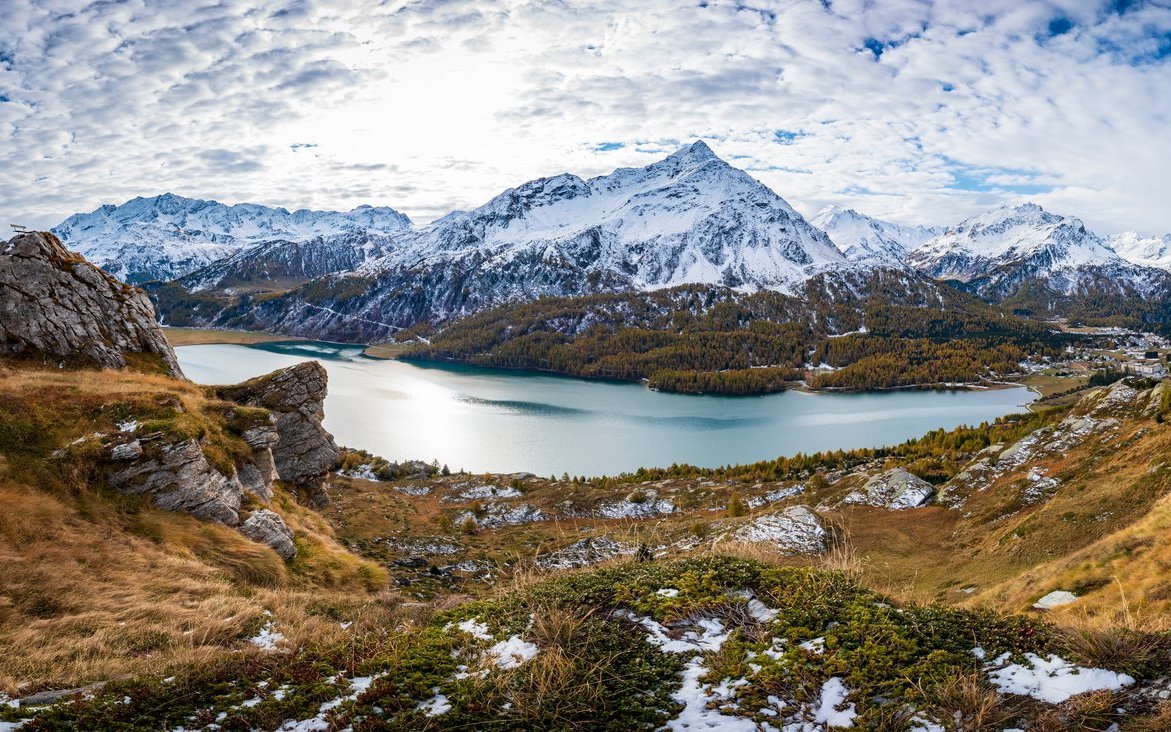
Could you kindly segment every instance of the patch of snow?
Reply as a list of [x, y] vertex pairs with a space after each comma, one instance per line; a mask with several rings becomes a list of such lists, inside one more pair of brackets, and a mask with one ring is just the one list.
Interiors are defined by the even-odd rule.
[[748, 601], [746, 607], [748, 614], [756, 621], [762, 623], [770, 622], [779, 614], [779, 610], [770, 608], [757, 598], [751, 590], [742, 590], [735, 593], [735, 596], [740, 597]]
[[643, 627], [650, 632], [646, 641], [668, 653], [691, 653], [709, 650], [718, 650], [729, 636], [729, 632], [724, 627], [722, 621], [712, 618], [705, 618], [694, 622], [698, 632], [694, 629], [686, 631], [680, 639], [672, 638], [665, 627], [650, 617], [639, 616], [632, 612], [619, 610], [614, 614], [619, 617], [623, 617]]
[[315, 717], [301, 721], [291, 720], [286, 720], [279, 729], [282, 732], [325, 732], [333, 727], [327, 716], [329, 712], [347, 702], [354, 701], [371, 686], [374, 681], [382, 675], [380, 674], [375, 676], [357, 677], [349, 680], [347, 694], [321, 704]]
[[1045, 595], [1032, 605], [1034, 609], [1047, 610], [1072, 603], [1079, 599], [1077, 595], [1069, 591], [1057, 590]]
[[446, 696], [440, 693], [438, 687], [433, 690], [434, 697], [420, 703], [417, 707], [419, 710], [423, 711], [425, 715], [431, 717], [443, 715], [452, 709], [452, 705]]
[[[1002, 692], [1027, 696], [1053, 704], [1058, 704], [1075, 695], [1098, 690], [1117, 690], [1136, 682], [1133, 677], [1104, 669], [1079, 667], [1055, 655], [1051, 655], [1048, 659], [1030, 653], [1025, 655], [1029, 665], [1009, 664], [989, 670], [988, 674], [992, 683]], [[1004, 664], [1010, 656], [1006, 654], [992, 662], [997, 666]]]
[[853, 727], [857, 713], [854, 703], [848, 701], [848, 691], [840, 677], [832, 677], [825, 682], [822, 687], [819, 701], [819, 705], [814, 714], [814, 722], [822, 724], [829, 728], [846, 728]]
[[824, 637], [819, 637], [817, 638], [811, 639], [800, 644], [801, 648], [814, 655], [823, 655], [825, 648], [825, 641]]
[[488, 632], [488, 626], [474, 618], [462, 622], [456, 625], [458, 629], [473, 636], [475, 638], [481, 640], [491, 640], [492, 636]]
[[251, 643], [265, 651], [273, 651], [277, 650], [278, 646], [285, 638], [282, 634], [274, 630], [274, 623], [271, 620], [262, 627], [257, 635], [249, 639]]
[[672, 588], [664, 588], [656, 591], [655, 595], [661, 596], [667, 598], [676, 598], [679, 594], [679, 590]]
[[[720, 691], [710, 691], [710, 685], [701, 683], [699, 679], [707, 673], [707, 669], [702, 662], [702, 658], [697, 657], [690, 660], [682, 672], [683, 684], [672, 696], [673, 700], [684, 706], [677, 717], [667, 722], [666, 729], [676, 732], [693, 732], [697, 730], [719, 730], [729, 732], [755, 732], [759, 729], [755, 722], [747, 718], [727, 715], [716, 709], [709, 708], [710, 703], [721, 698]], [[730, 693], [732, 684], [720, 686]]]
[[495, 662], [498, 667], [505, 669], [515, 668], [538, 655], [539, 649], [535, 644], [525, 641], [517, 635], [513, 635], [509, 639], [497, 643], [489, 649], [489, 653], [495, 658]]

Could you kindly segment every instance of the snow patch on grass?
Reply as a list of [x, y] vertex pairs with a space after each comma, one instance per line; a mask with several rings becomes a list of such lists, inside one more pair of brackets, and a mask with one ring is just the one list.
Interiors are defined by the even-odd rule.
[[1009, 658], [1008, 653], [994, 660], [992, 665], [1002, 667], [990, 669], [988, 674], [992, 683], [1002, 692], [1026, 696], [1053, 704], [1059, 704], [1073, 696], [1087, 692], [1103, 690], [1117, 690], [1136, 683], [1133, 677], [1104, 669], [1079, 667], [1055, 655], [1046, 659], [1031, 653], [1026, 653], [1027, 664], [1005, 664]]
[[286, 638], [274, 629], [274, 623], [270, 620], [262, 627], [257, 635], [249, 639], [252, 644], [265, 651], [276, 651], [280, 643]]
[[535, 657], [540, 650], [535, 644], [525, 641], [516, 634], [505, 640], [497, 643], [490, 648], [489, 652], [494, 658], [497, 666], [504, 669], [516, 668]]

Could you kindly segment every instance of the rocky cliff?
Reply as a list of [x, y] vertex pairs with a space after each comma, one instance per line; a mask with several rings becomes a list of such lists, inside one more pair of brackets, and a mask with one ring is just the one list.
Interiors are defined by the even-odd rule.
[[54, 235], [42, 232], [21, 233], [0, 247], [0, 353], [37, 355], [81, 361], [103, 367], [120, 368], [127, 366], [130, 354], [149, 354], [159, 357], [171, 375], [182, 376], [176, 357], [159, 328], [150, 300], [140, 290], [120, 283], [78, 255], [67, 250]]
[[323, 404], [327, 389], [327, 372], [318, 362], [312, 361], [256, 378], [239, 385], [220, 389], [221, 396], [241, 404], [267, 409], [273, 414], [279, 439], [272, 448], [276, 470], [281, 480], [294, 486], [306, 497], [306, 502], [313, 507], [321, 507], [329, 503], [325, 488], [326, 477], [337, 461], [339, 450], [331, 435], [323, 426], [324, 411]]

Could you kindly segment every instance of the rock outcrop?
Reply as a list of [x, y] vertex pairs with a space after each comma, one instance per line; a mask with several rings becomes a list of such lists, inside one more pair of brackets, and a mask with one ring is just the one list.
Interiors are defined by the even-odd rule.
[[283, 558], [287, 560], [294, 558], [297, 553], [293, 534], [279, 514], [267, 509], [262, 509], [252, 513], [248, 519], [239, 527], [239, 531], [247, 537], [271, 547]]
[[927, 505], [935, 494], [935, 489], [932, 485], [902, 468], [894, 468], [869, 478], [860, 490], [851, 493], [843, 500], [843, 504], [857, 504], [883, 507], [896, 510], [915, 508]]
[[339, 450], [332, 436], [323, 426], [324, 409], [323, 404], [327, 389], [327, 373], [319, 363], [311, 361], [220, 390], [221, 396], [241, 404], [266, 408], [273, 413], [279, 441], [271, 448], [276, 470], [281, 480], [292, 485], [305, 495], [307, 503], [313, 507], [321, 507], [328, 504], [328, 495], [324, 489], [326, 477], [338, 459]]
[[244, 431], [241, 436], [253, 450], [253, 460], [238, 466], [238, 475], [243, 488], [267, 503], [272, 499], [272, 483], [279, 478], [272, 450], [279, 444], [280, 438], [276, 425], [276, 420], [270, 416], [268, 424], [253, 427]]
[[793, 506], [783, 511], [767, 514], [753, 519], [742, 525], [732, 534], [732, 538], [738, 541], [767, 544], [770, 548], [785, 554], [816, 554], [824, 552], [828, 547], [829, 536], [819, 516], [806, 506]]
[[149, 299], [142, 291], [117, 281], [78, 255], [68, 251], [54, 235], [42, 232], [20, 233], [0, 247], [0, 353], [38, 355], [77, 360], [102, 367], [121, 368], [127, 365], [127, 355], [137, 353], [157, 355], [171, 374], [182, 376], [176, 356], [162, 334]]
[[[199, 443], [193, 439], [180, 442], [153, 446], [138, 455], [130, 465], [115, 470], [109, 477], [110, 486], [126, 494], [149, 494], [156, 506], [170, 510], [185, 511], [199, 518], [231, 525], [239, 524], [242, 487], [237, 477], [224, 476], [207, 459]], [[116, 447], [110, 459], [125, 460]]]
[[297, 554], [292, 532], [279, 515], [265, 508], [248, 514], [242, 509], [246, 492], [267, 504], [273, 497], [273, 482], [278, 479], [307, 494], [311, 505], [326, 504], [325, 479], [337, 460], [338, 448], [321, 423], [326, 387], [326, 371], [314, 361], [267, 374], [236, 386], [221, 388], [220, 396], [241, 406], [228, 410], [225, 417], [226, 427], [246, 443], [251, 453], [241, 457], [237, 450], [234, 465], [212, 464], [198, 440], [167, 441], [162, 432], [135, 434], [136, 427], [118, 436], [115, 442], [105, 442], [110, 487], [128, 494], [147, 494], [159, 508], [187, 512], [199, 518], [237, 527], [245, 536], [268, 545], [288, 560]]

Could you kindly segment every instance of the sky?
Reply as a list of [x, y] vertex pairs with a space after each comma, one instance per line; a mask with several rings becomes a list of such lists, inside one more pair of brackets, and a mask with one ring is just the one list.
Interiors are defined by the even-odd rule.
[[299, 208], [348, 209], [361, 204], [392, 206], [421, 224], [454, 210], [471, 208], [524, 181], [568, 171], [586, 177], [650, 163], [694, 139], [704, 139], [725, 160], [751, 173], [808, 216], [830, 202], [901, 223], [947, 225], [995, 206], [1034, 201], [1057, 213], [1076, 215], [1104, 235], [1130, 229], [1146, 234], [1171, 233], [1171, 0], [803, 0], [728, 2], [717, 0], [435, 0], [414, 2], [361, 0], [90, 0], [0, 0], [0, 214], [4, 221], [45, 229], [75, 212], [161, 193]]

